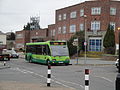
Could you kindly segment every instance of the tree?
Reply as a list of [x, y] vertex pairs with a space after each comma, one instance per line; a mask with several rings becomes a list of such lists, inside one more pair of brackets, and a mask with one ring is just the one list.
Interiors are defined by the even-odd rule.
[[72, 44], [74, 40], [74, 39], [78, 38], [78, 39], [79, 53], [82, 49], [84, 52], [84, 44], [83, 46], [84, 40], [84, 31], [78, 31], [80, 32], [76, 32], [75, 35], [72, 36], [68, 42], [69, 53], [70, 55], [71, 56], [77, 53], [77, 46], [73, 46], [73, 44]]
[[108, 24], [108, 28], [103, 41], [103, 46], [106, 48], [104, 49], [107, 54], [115, 54], [115, 36], [113, 28], [113, 26], [109, 25]]
[[15, 35], [12, 31], [10, 35], [7, 35], [7, 40], [15, 40]]
[[[26, 23], [28, 24], [24, 26], [23, 29], [23, 30], [27, 30], [36, 29], [40, 29], [40, 27], [38, 23], [36, 22], [32, 22], [30, 23]], [[34, 28], [31, 28], [31, 26], [34, 26]]]
[[30, 23], [27, 23], [26, 27], [25, 25], [23, 29], [24, 30], [30, 30]]
[[15, 40], [15, 35], [12, 31], [11, 36], [11, 40]]

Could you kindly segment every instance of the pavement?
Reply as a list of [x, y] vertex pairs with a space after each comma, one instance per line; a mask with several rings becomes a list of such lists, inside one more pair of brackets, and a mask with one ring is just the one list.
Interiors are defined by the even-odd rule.
[[86, 61], [84, 57], [81, 57], [77, 59], [71, 59], [70, 64], [77, 65], [75, 64], [81, 65], [85, 65], [86, 62], [86, 65], [114, 65], [115, 63], [115, 61], [104, 60], [100, 58], [86, 58]]
[[35, 84], [31, 83], [27, 83], [19, 82], [12, 81], [10, 82], [0, 82], [0, 90], [75, 90], [75, 89], [60, 87], [52, 87], [54, 86], [48, 87], [44, 85], [40, 84], [33, 83]]

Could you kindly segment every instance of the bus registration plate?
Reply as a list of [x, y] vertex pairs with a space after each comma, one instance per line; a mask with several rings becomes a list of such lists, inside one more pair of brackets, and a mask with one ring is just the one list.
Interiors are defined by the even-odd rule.
[[64, 62], [60, 62], [58, 63], [62, 63]]

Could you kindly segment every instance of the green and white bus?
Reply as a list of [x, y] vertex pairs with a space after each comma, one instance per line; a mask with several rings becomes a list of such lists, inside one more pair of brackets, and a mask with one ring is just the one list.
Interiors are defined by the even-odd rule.
[[30, 62], [36, 62], [46, 64], [48, 64], [48, 62], [51, 64], [63, 64], [68, 65], [70, 62], [69, 52], [68, 50], [67, 43], [63, 41], [47, 41], [45, 42], [38, 42], [30, 43], [26, 43], [26, 54], [25, 59]]

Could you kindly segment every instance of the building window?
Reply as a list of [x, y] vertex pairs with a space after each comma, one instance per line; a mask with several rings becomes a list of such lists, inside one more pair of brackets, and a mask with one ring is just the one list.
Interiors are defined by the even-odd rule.
[[94, 21], [92, 22], [91, 23], [91, 30], [100, 30], [100, 21]]
[[81, 9], [80, 12], [80, 16], [84, 16], [84, 9]]
[[51, 30], [51, 36], [55, 36], [55, 29], [53, 30]]
[[80, 24], [80, 31], [83, 31], [84, 29], [84, 24]]
[[113, 30], [115, 31], [115, 22], [110, 22], [110, 25], [113, 26]]
[[16, 48], [24, 48], [24, 44], [20, 43], [18, 43], [17, 45], [16, 43]]
[[61, 21], [62, 19], [62, 15], [60, 13], [58, 16], [58, 20]]
[[76, 32], [76, 25], [72, 24], [74, 25], [70, 25], [70, 33], [72, 33]]
[[110, 10], [110, 15], [116, 15], [116, 8], [111, 7]]
[[58, 34], [61, 34], [61, 27], [58, 27]]
[[23, 34], [18, 34], [17, 33], [16, 38], [23, 38]]
[[51, 36], [53, 36], [53, 31], [51, 29]]
[[55, 28], [53, 31], [53, 36], [55, 36]]
[[101, 51], [101, 46], [102, 48], [101, 44], [102, 46], [102, 40], [98, 38], [99, 39], [96, 38], [92, 38], [94, 39], [89, 39], [89, 51]]
[[101, 14], [101, 7], [93, 7], [95, 8], [91, 8], [91, 14], [93, 15], [97, 15]]
[[66, 20], [66, 16], [67, 16], [65, 12], [63, 15], [63, 20]]
[[3, 44], [3, 41], [0, 41], [0, 44]]
[[63, 26], [63, 31], [62, 31], [64, 35], [66, 32], [66, 26]]
[[76, 16], [77, 12], [75, 11], [74, 11], [70, 13], [70, 18], [76, 18]]

